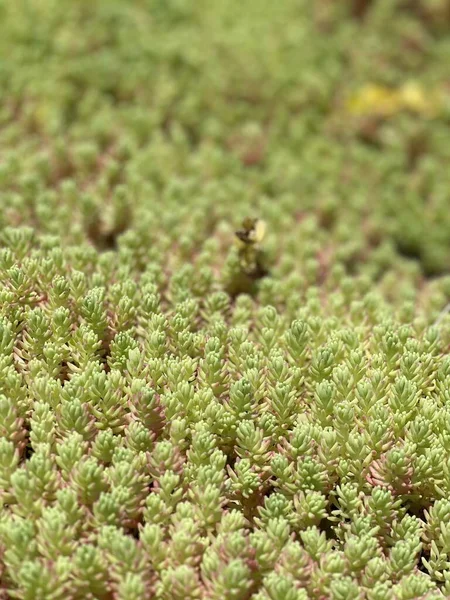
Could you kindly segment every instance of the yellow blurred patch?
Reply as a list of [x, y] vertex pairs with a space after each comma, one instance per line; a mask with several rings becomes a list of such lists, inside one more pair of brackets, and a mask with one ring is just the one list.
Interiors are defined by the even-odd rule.
[[360, 89], [348, 102], [348, 108], [351, 113], [357, 115], [369, 115], [390, 116], [397, 112], [399, 108], [399, 100], [398, 95], [395, 91], [383, 86], [372, 84], [367, 84]]
[[433, 117], [438, 115], [442, 111], [444, 104], [443, 94], [437, 89], [426, 90], [422, 85], [417, 82], [411, 81], [405, 83], [396, 89], [374, 84], [368, 84], [364, 86], [353, 95], [349, 100], [347, 106], [350, 113], [359, 116], [369, 116], [390, 117], [402, 111], [410, 111], [425, 117]]
[[399, 94], [402, 106], [404, 108], [422, 115], [432, 117], [438, 115], [443, 107], [443, 99], [441, 94], [436, 90], [426, 90], [416, 82], [407, 82], [399, 89]]

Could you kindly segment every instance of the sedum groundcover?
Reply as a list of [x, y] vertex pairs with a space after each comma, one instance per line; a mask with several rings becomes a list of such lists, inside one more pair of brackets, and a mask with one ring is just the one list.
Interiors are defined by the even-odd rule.
[[195, 0], [51, 0], [4, 2], [0, 10], [0, 598], [24, 600], [434, 600], [450, 596], [450, 320], [445, 309], [450, 299], [450, 3], [446, 0]]

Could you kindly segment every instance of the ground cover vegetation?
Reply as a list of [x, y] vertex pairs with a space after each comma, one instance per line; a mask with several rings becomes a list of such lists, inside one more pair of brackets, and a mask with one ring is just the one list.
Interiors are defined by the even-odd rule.
[[446, 0], [248, 0], [239, 3], [226, 0], [44, 0], [0, 4], [0, 598], [24, 600], [406, 600], [450, 597], [450, 319], [445, 311], [450, 298], [449, 126], [450, 122], [450, 3]]

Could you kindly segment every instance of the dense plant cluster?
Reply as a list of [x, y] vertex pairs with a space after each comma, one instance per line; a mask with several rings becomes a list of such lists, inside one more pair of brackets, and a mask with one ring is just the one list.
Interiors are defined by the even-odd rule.
[[45, 0], [0, 5], [0, 87], [0, 598], [24, 600], [433, 600], [450, 596], [450, 319], [446, 316], [450, 294], [450, 216], [448, 212], [450, 4], [447, 0], [246, 1], [120, 0]]

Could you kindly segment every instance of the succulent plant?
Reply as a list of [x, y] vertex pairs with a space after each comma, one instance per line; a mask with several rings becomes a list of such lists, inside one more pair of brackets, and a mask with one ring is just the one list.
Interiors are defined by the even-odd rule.
[[80, 2], [42, 0], [37, 3], [0, 3], [0, 88], [0, 484], [0, 598], [23, 600], [341, 600], [430, 599], [450, 597], [450, 314], [450, 214], [448, 210], [448, 80], [449, 1], [354, 1], [214, 2], [95, 0]]

